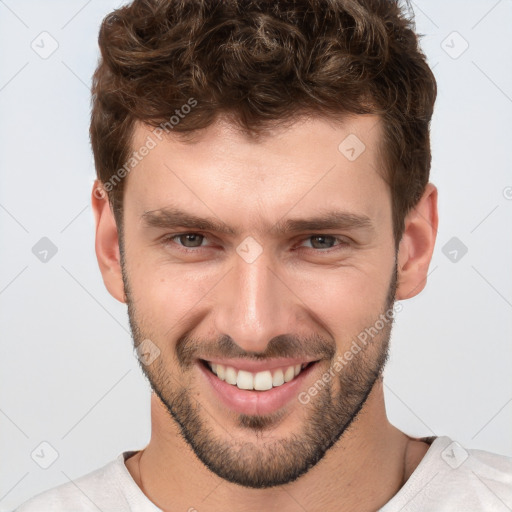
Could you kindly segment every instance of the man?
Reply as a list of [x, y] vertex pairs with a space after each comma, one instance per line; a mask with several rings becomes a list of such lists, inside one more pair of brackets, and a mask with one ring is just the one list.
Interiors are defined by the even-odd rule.
[[91, 137], [98, 176], [91, 196], [96, 222], [96, 254], [107, 290], [126, 305], [141, 367], [151, 385], [152, 436], [144, 450], [124, 452], [103, 468], [33, 498], [17, 510], [190, 511], [445, 511], [510, 510], [512, 506], [512, 459], [463, 447], [448, 437], [412, 438], [390, 424], [386, 416], [382, 379], [394, 317], [403, 301], [423, 290], [435, 243], [438, 220], [436, 187], [428, 181], [430, 166], [429, 126], [436, 95], [436, 82], [420, 50], [411, 23], [394, 0], [299, 0], [292, 2], [187, 0], [137, 0], [106, 17], [98, 39], [103, 57], [94, 75]]

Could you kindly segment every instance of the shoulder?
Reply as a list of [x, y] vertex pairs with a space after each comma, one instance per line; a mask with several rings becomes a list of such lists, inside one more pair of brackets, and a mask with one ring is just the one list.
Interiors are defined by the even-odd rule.
[[445, 448], [439, 453], [442, 460], [438, 465], [439, 471], [435, 487], [448, 503], [452, 502], [458, 506], [465, 506], [467, 510], [498, 511], [512, 509], [512, 458], [507, 456], [477, 449], [466, 449], [458, 442], [448, 439]]
[[512, 510], [512, 458], [507, 456], [476, 449], [468, 449], [445, 435], [434, 439], [429, 449], [415, 470], [405, 484], [390, 502], [382, 508], [382, 512], [393, 512], [402, 508], [411, 512], [416, 511], [435, 510], [439, 512], [467, 510], [476, 511]]
[[14, 512], [68, 512], [72, 510], [78, 512], [105, 510], [118, 511], [130, 510], [126, 508], [120, 508], [124, 502], [119, 500], [120, 491], [120, 464], [124, 464], [123, 454], [119, 454], [113, 461], [91, 472], [76, 479], [39, 493], [18, 507]]
[[474, 480], [475, 478], [481, 481], [485, 480], [505, 484], [505, 488], [511, 497], [512, 495], [512, 457], [478, 449], [473, 449], [465, 448], [459, 443], [449, 438], [445, 438], [445, 446], [440, 452], [440, 457], [447, 467], [442, 466], [443, 472], [450, 476], [454, 481], [468, 479]]

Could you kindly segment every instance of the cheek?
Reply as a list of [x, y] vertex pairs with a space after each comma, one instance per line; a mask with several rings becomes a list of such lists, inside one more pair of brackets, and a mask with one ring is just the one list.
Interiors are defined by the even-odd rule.
[[344, 344], [349, 343], [351, 338], [375, 322], [383, 311], [388, 291], [390, 277], [385, 269], [367, 266], [365, 270], [353, 267], [340, 267], [340, 268], [315, 272], [306, 277], [306, 273], [297, 278], [294, 289], [302, 290], [299, 296], [303, 301], [325, 324], [333, 334], [336, 340]]
[[139, 319], [143, 319], [144, 323], [150, 326], [152, 331], [161, 333], [167, 331], [180, 322], [185, 322], [188, 316], [192, 315], [196, 308], [200, 309], [201, 300], [205, 298], [213, 287], [217, 279], [213, 275], [183, 267], [167, 265], [159, 263], [152, 265], [143, 265], [134, 268], [129, 277], [132, 296]]

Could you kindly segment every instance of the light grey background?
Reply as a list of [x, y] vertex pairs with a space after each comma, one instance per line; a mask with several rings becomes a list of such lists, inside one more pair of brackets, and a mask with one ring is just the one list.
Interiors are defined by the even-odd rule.
[[[0, 451], [0, 511], [10, 510], [36, 493], [82, 475], [107, 463], [122, 451], [141, 448], [150, 440], [149, 389], [134, 357], [125, 306], [116, 302], [105, 290], [94, 254], [94, 226], [89, 197], [95, 173], [88, 139], [90, 79], [97, 62], [97, 34], [101, 19], [121, 2], [110, 0], [68, 1], [0, 0], [0, 232], [1, 242], [0, 289]], [[390, 420], [410, 435], [448, 435], [465, 445], [512, 456], [512, 228], [512, 39], [507, 34], [512, 23], [512, 0], [418, 0], [413, 3], [421, 44], [438, 79], [439, 93], [432, 128], [433, 159], [431, 180], [439, 189], [440, 227], [427, 287], [418, 297], [403, 302], [392, 336], [392, 356], [386, 372], [386, 397]], [[42, 263], [31, 250], [42, 237], [50, 238], [58, 252]], [[457, 246], [446, 245], [454, 236], [468, 248], [464, 256]], [[54, 38], [59, 48], [45, 59], [32, 49], [31, 44], [41, 53], [51, 51]], [[39, 467], [52, 461], [53, 448], [59, 456], [47, 470]]]

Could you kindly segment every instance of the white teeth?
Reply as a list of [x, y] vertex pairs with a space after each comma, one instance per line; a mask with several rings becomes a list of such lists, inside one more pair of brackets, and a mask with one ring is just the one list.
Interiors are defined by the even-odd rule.
[[219, 364], [220, 365], [215, 365], [216, 369], [217, 370], [213, 372], [217, 374], [217, 375], [221, 380], [225, 380], [225, 368], [224, 366]]
[[294, 366], [291, 366], [287, 368], [284, 374], [284, 381], [287, 382], [291, 381], [294, 378], [295, 374], [295, 370]]
[[235, 369], [231, 367], [226, 367], [225, 372], [225, 380], [228, 384], [237, 385], [237, 373]]
[[272, 385], [275, 387], [279, 386], [283, 384], [284, 384], [284, 375], [282, 370], [278, 368], [274, 373], [272, 377]]
[[262, 390], [260, 391], [271, 389], [273, 386], [273, 382], [272, 375], [270, 371], [263, 371], [255, 374], [254, 379], [254, 389], [257, 390]]
[[[239, 389], [265, 391], [282, 385], [292, 380], [302, 372], [303, 365], [299, 364], [287, 367], [284, 371], [280, 368], [272, 371], [268, 370], [254, 373], [243, 370], [236, 370], [235, 368], [217, 363], [209, 363], [212, 372], [216, 374], [219, 379], [224, 381], [229, 384], [237, 386]], [[303, 366], [307, 366], [306, 362]]]
[[254, 381], [253, 374], [249, 372], [241, 370], [239, 370], [238, 373], [236, 384], [239, 389], [251, 390], [255, 388], [253, 385]]

